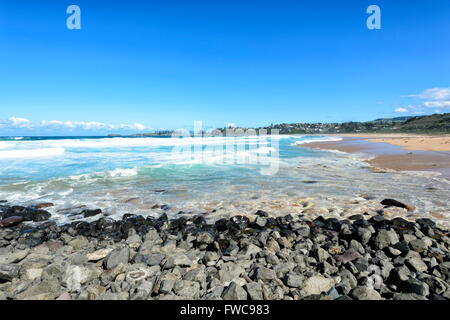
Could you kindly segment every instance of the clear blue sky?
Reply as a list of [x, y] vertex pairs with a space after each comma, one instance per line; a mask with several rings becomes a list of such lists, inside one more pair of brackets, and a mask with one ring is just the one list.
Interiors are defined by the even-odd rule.
[[[230, 122], [243, 126], [258, 126], [284, 122], [322, 122], [363, 121], [377, 118], [450, 111], [450, 4], [449, 0], [417, 1], [407, 0], [277, 1], [100, 1], [96, 0], [44, 1], [0, 1], [0, 135], [59, 133], [95, 133], [118, 130], [122, 123], [131, 131], [165, 128], [192, 127], [194, 120], [202, 120], [205, 127], [221, 127]], [[66, 26], [66, 7], [76, 3], [81, 9], [81, 30], [68, 30]], [[366, 26], [366, 7], [376, 3], [381, 9], [381, 30], [369, 30]]]

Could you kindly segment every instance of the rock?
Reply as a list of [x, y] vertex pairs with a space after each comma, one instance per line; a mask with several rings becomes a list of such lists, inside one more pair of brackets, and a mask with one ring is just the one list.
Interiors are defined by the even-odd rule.
[[214, 237], [211, 233], [207, 232], [202, 232], [197, 235], [196, 241], [199, 246], [204, 245], [206, 249], [206, 246], [212, 244], [214, 241]]
[[288, 273], [285, 277], [285, 284], [290, 287], [296, 288], [300, 288], [303, 282], [303, 276], [293, 273]]
[[381, 204], [387, 206], [394, 206], [407, 209], [409, 211], [411, 211], [415, 208], [412, 206], [410, 206], [393, 199], [385, 199], [381, 201]]
[[263, 250], [257, 246], [253, 244], [249, 244], [246, 248], [245, 252], [244, 253], [245, 256], [250, 259], [255, 257], [256, 255], [257, 254]]
[[429, 287], [425, 282], [421, 282], [420, 280], [412, 278], [402, 282], [399, 286], [399, 288], [402, 292], [407, 293], [413, 293], [418, 294], [422, 296], [428, 296], [429, 294]]
[[387, 247], [386, 251], [389, 256], [392, 257], [396, 257], [400, 255], [401, 255], [402, 252], [399, 250], [392, 247]]
[[17, 263], [21, 261], [26, 257], [28, 256], [29, 252], [28, 248], [23, 250], [20, 250], [12, 252], [13, 253], [8, 253], [0, 255], [0, 264], [8, 264]]
[[402, 265], [403, 266], [396, 267], [391, 271], [390, 275], [390, 279], [394, 284], [398, 285], [404, 281], [408, 280], [411, 275], [411, 273], [409, 269], [406, 266]]
[[352, 249], [356, 251], [361, 254], [364, 254], [365, 252], [365, 250], [362, 244], [357, 241], [353, 239], [350, 242], [350, 249]]
[[73, 247], [74, 250], [78, 250], [86, 248], [89, 244], [89, 241], [83, 236], [78, 236], [78, 237], [72, 240], [67, 244], [72, 247]]
[[427, 271], [428, 267], [427, 266], [421, 259], [417, 257], [413, 257], [413, 258], [408, 259], [407, 258], [406, 263], [413, 271], [418, 272], [423, 272]]
[[57, 298], [55, 299], [57, 300], [72, 300], [72, 298], [68, 292], [64, 292]]
[[121, 249], [116, 249], [109, 253], [107, 257], [105, 259], [103, 263], [106, 269], [110, 270], [111, 269], [112, 269], [120, 264], [127, 264], [130, 258], [130, 251], [128, 247], [125, 247]]
[[44, 210], [40, 209], [36, 210], [34, 210], [33, 213], [32, 221], [37, 222], [39, 222], [47, 220], [51, 217], [51, 214], [48, 212]]
[[353, 299], [360, 300], [381, 300], [381, 297], [379, 293], [373, 289], [370, 288], [365, 286], [359, 286], [350, 291], [350, 295]]
[[409, 242], [409, 245], [411, 249], [417, 252], [421, 252], [425, 251], [428, 247], [426, 243], [421, 239], [416, 239]]
[[128, 283], [134, 283], [138, 282], [142, 280], [145, 280], [148, 275], [149, 275], [147, 271], [143, 268], [139, 268], [139, 269], [128, 272], [125, 279]]
[[333, 279], [327, 278], [324, 277], [320, 275], [316, 275], [316, 276], [311, 277], [304, 281], [302, 288], [303, 291], [305, 296], [313, 295], [322, 293], [323, 292], [328, 292], [334, 285], [335, 284]]
[[222, 295], [222, 299], [227, 300], [246, 300], [247, 298], [247, 292], [240, 286], [233, 281], [230, 284], [224, 291]]
[[267, 223], [267, 219], [264, 217], [258, 217], [255, 219], [255, 223], [258, 227], [263, 228]]
[[252, 283], [247, 283], [245, 286], [245, 288], [251, 300], [263, 300], [263, 295], [262, 286], [260, 283], [254, 282], [250, 282]]
[[219, 278], [222, 284], [223, 283], [232, 281], [240, 276], [245, 273], [245, 269], [244, 269], [240, 266], [237, 264], [230, 262], [226, 263], [224, 263], [219, 271]]
[[100, 209], [93, 209], [95, 210], [85, 209], [87, 210], [83, 210], [80, 214], [82, 214], [86, 219], [86, 217], [90, 217], [95, 216], [102, 213], [102, 210]]
[[105, 249], [100, 249], [93, 252], [87, 254], [88, 261], [98, 261], [105, 258], [113, 249], [111, 248], [103, 248]]
[[34, 209], [41, 209], [54, 206], [54, 204], [50, 202], [43, 202], [45, 203], [40, 203], [33, 206]]
[[412, 293], [394, 293], [393, 298], [393, 300], [427, 300], [426, 298], [420, 295]]
[[374, 244], [377, 249], [383, 249], [391, 245], [393, 245], [399, 242], [399, 240], [398, 236], [396, 232], [392, 230], [389, 231], [385, 229], [380, 229], [374, 239]]
[[86, 269], [78, 266], [70, 265], [69, 265], [66, 270], [62, 278], [62, 282], [63, 286], [64, 286], [71, 291], [77, 291], [81, 289], [81, 284], [83, 284], [88, 280], [87, 275], [85, 270]]
[[269, 269], [265, 267], [258, 267], [255, 272], [255, 278], [259, 280], [272, 280], [277, 278], [276, 274], [274, 270]]
[[12, 227], [17, 225], [23, 221], [23, 217], [19, 216], [10, 216], [10, 217], [0, 220], [0, 227]]
[[132, 234], [134, 235], [131, 235], [127, 238], [126, 242], [130, 248], [132, 248], [137, 249], [140, 245], [142, 242], [142, 241], [141, 237], [137, 234]]
[[327, 260], [330, 255], [329, 254], [327, 251], [320, 247], [319, 247], [313, 251], [314, 255], [318, 261], [322, 263], [323, 262]]
[[330, 289], [327, 293], [327, 295], [331, 297], [334, 300], [339, 299], [340, 296], [336, 289], [334, 287]]
[[28, 280], [32, 281], [36, 279], [41, 277], [43, 270], [42, 268], [29, 268], [25, 270], [25, 276]]
[[62, 292], [61, 287], [57, 279], [50, 279], [47, 281], [43, 281], [35, 284], [30, 287], [15, 297], [18, 300], [51, 300], [56, 298], [60, 296]]
[[353, 249], [349, 249], [343, 254], [336, 256], [335, 259], [340, 262], [343, 263], [349, 262], [357, 259], [363, 257], [358, 252]]
[[194, 299], [199, 297], [200, 286], [198, 282], [184, 280], [180, 280], [176, 282], [175, 283], [173, 289], [176, 294], [180, 296], [184, 297], [188, 299]]
[[269, 214], [266, 212], [262, 210], [258, 210], [255, 214], [261, 217], [269, 217]]
[[0, 264], [0, 280], [9, 281], [13, 280], [13, 279], [18, 277], [20, 268], [20, 266], [15, 264]]
[[193, 265], [193, 262], [184, 254], [175, 254], [169, 257], [164, 265], [164, 268], [168, 269], [172, 268], [176, 266], [184, 267], [188, 267]]

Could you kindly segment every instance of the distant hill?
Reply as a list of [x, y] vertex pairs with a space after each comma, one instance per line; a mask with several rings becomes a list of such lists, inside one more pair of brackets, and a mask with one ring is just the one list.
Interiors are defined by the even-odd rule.
[[[278, 129], [280, 134], [324, 134], [331, 133], [335, 134], [344, 133], [418, 133], [439, 134], [443, 133], [450, 134], [450, 112], [443, 114], [436, 114], [423, 116], [411, 117], [382, 118], [365, 122], [324, 123], [287, 123], [277, 124], [266, 127], [253, 128], [256, 129], [264, 129], [269, 130], [274, 129]], [[140, 137], [147, 137], [158, 136], [162, 137], [169, 136], [175, 131], [158, 131], [160, 132], [135, 134], [129, 136]], [[225, 133], [226, 128], [220, 128], [215, 130]], [[121, 136], [119, 135], [111, 134], [110, 136]]]
[[435, 114], [427, 116], [415, 117], [408, 119], [401, 124], [399, 130], [407, 132], [409, 131], [420, 132], [441, 132], [450, 133], [450, 113], [446, 113], [444, 114]]
[[428, 133], [432, 134], [443, 133], [450, 133], [450, 113], [412, 117], [381, 118], [372, 121], [362, 122], [327, 123], [295, 123], [287, 124], [287, 123], [272, 125], [268, 127], [256, 128], [257, 129], [278, 129], [281, 134], [304, 134], [331, 133], [335, 134], [342, 133], [394, 133]]

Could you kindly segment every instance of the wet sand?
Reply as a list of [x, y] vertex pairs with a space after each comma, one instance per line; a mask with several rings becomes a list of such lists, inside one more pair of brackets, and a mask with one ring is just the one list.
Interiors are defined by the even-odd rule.
[[[408, 146], [408, 149], [397, 146], [398, 140], [404, 141], [404, 138], [400, 138], [373, 136], [368, 139], [369, 135], [353, 136], [348, 136], [340, 135], [344, 139], [340, 141], [321, 142], [307, 143], [299, 146], [329, 150], [336, 150], [349, 153], [362, 153], [367, 154], [370, 159], [364, 160], [371, 165], [371, 169], [375, 171], [395, 170], [396, 171], [433, 171], [441, 173], [446, 178], [450, 178], [450, 151], [445, 150], [447, 143], [442, 147], [441, 142], [446, 140], [441, 137], [436, 137], [435, 140], [429, 143], [429, 148], [423, 148], [423, 150], [416, 150], [420, 147], [420, 143]], [[426, 136], [415, 136], [415, 141], [434, 139]], [[445, 149], [436, 151], [435, 150], [429, 151], [429, 149]], [[408, 137], [409, 142], [414, 140]], [[390, 140], [388, 142], [382, 140]]]
[[427, 135], [405, 134], [348, 134], [341, 136], [351, 137], [366, 138], [367, 141], [374, 142], [382, 142], [399, 146], [403, 149], [409, 150], [424, 151], [441, 151], [450, 152], [450, 135], [445, 135], [433, 136]]

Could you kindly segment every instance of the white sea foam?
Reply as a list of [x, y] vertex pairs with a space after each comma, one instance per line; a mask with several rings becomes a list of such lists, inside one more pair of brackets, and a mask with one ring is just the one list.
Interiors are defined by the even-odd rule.
[[129, 177], [137, 175], [137, 169], [123, 169], [117, 168], [117, 169], [110, 171], [109, 174], [112, 177]]
[[44, 157], [55, 156], [64, 154], [65, 150], [64, 148], [43, 148], [41, 149], [26, 149], [8, 150], [0, 151], [0, 159], [29, 158]]
[[340, 141], [344, 139], [340, 138], [326, 137], [327, 138], [313, 139], [307, 139], [294, 142], [294, 145], [300, 145], [308, 143], [319, 142], [327, 142]]

